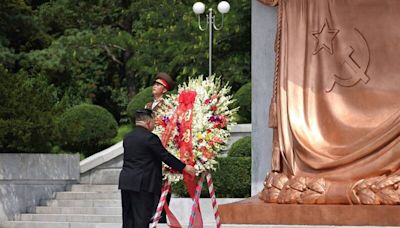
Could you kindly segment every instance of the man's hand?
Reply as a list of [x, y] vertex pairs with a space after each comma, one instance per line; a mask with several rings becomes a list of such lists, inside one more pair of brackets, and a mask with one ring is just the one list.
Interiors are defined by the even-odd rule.
[[196, 172], [195, 168], [192, 166], [188, 165], [187, 164], [183, 170], [183, 172], [185, 172], [192, 176], [195, 176]]

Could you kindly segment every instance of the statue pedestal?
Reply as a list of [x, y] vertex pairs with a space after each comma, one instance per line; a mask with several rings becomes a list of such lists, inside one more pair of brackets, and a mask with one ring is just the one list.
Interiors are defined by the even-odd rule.
[[385, 205], [315, 205], [293, 204], [276, 204], [266, 203], [254, 196], [254, 197], [241, 201], [233, 203], [221, 205], [219, 207], [221, 218], [223, 224], [276, 224], [299, 225], [366, 225], [389, 226], [400, 226], [400, 205], [395, 206]]

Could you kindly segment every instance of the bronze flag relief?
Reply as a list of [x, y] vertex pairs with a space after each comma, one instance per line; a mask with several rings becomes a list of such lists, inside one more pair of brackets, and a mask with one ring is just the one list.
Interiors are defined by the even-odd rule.
[[270, 125], [274, 129], [273, 163], [272, 172], [267, 175], [264, 189], [260, 196], [265, 202], [326, 204], [331, 203], [354, 204], [400, 204], [400, 25], [400, 1], [388, 0], [280, 0], [277, 42], [277, 68], [270, 117], [275, 120]]

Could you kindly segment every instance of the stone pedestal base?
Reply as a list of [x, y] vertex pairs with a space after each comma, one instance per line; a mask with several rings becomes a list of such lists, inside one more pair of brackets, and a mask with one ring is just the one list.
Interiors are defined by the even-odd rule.
[[241, 201], [229, 204], [220, 205], [219, 207], [222, 223], [227, 224], [276, 224], [299, 225], [367, 225], [390, 226], [400, 226], [400, 205], [396, 206], [382, 205], [322, 205], [276, 204], [266, 203], [254, 196], [254, 197]]

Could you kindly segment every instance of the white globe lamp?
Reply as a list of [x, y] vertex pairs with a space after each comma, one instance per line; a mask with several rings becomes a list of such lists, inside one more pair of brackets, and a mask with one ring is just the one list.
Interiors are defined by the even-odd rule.
[[218, 4], [217, 8], [218, 10], [221, 14], [225, 14], [229, 12], [230, 8], [230, 4], [226, 1], [222, 1]]
[[205, 11], [205, 5], [201, 2], [196, 2], [195, 4], [194, 2], [193, 9], [193, 10], [196, 15], [203, 14]]

